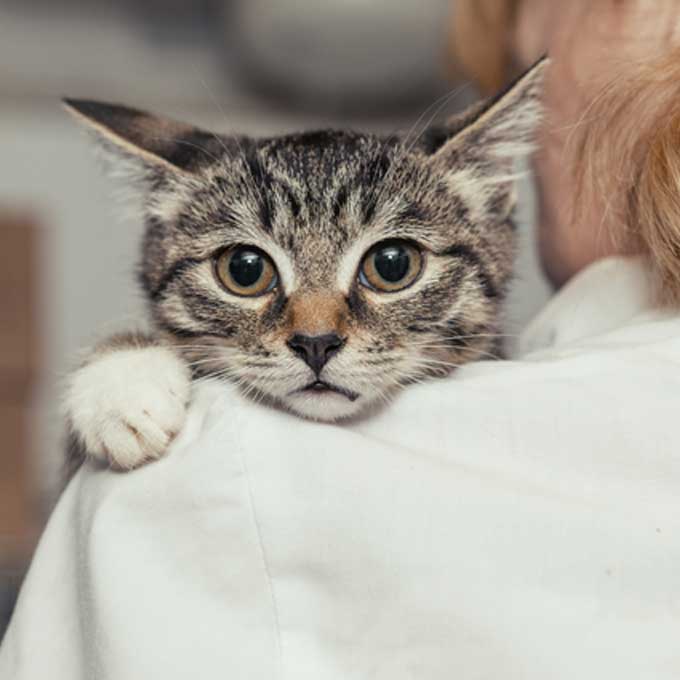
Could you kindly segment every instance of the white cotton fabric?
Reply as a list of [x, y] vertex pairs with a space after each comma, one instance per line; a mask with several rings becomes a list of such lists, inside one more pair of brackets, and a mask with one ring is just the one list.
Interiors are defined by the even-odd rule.
[[127, 475], [83, 468], [66, 490], [41, 541], [0, 654], [1, 680], [295, 679], [464, 680], [678, 680], [680, 670], [680, 317], [653, 309], [642, 262], [617, 259], [595, 264], [557, 295], [521, 339], [514, 361], [474, 363], [448, 378], [408, 389], [385, 411], [351, 427], [315, 424], [241, 400], [224, 385], [207, 385], [198, 390], [187, 427], [164, 460]]

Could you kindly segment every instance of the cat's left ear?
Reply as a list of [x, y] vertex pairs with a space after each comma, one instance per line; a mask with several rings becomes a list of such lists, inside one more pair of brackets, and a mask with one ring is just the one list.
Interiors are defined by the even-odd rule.
[[94, 132], [100, 143], [113, 159], [137, 167], [141, 170], [191, 174], [214, 157], [214, 148], [220, 141], [214, 134], [183, 123], [125, 106], [82, 99], [64, 99], [63, 103], [70, 112]]
[[531, 153], [534, 148], [534, 137], [542, 112], [541, 100], [542, 84], [549, 61], [547, 57], [543, 57], [504, 91], [493, 98], [474, 107], [464, 114], [449, 121], [449, 135], [447, 141], [431, 156], [431, 161], [444, 171], [475, 167], [490, 178], [494, 175], [501, 177], [511, 172], [514, 161]]

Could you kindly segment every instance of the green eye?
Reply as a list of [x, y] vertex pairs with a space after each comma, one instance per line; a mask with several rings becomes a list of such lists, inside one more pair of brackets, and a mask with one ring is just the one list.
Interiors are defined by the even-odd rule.
[[364, 258], [359, 274], [359, 280], [363, 285], [375, 290], [383, 292], [392, 292], [406, 288], [414, 282], [422, 271], [423, 257], [419, 249], [413, 244], [407, 241], [392, 240], [380, 243], [373, 247]]
[[236, 295], [252, 297], [262, 295], [272, 290], [278, 284], [278, 276], [274, 265], [270, 258], [262, 251], [257, 248], [249, 246], [237, 246], [221, 253], [215, 263], [216, 275], [225, 288]]

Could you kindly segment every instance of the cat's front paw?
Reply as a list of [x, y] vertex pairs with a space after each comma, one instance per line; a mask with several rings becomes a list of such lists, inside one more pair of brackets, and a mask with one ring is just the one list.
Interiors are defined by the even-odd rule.
[[74, 434], [86, 453], [117, 469], [132, 469], [163, 455], [174, 437], [183, 426], [190, 394], [191, 378], [187, 365], [168, 348], [151, 346], [112, 351], [92, 361], [75, 372], [70, 383], [66, 397], [67, 415]]

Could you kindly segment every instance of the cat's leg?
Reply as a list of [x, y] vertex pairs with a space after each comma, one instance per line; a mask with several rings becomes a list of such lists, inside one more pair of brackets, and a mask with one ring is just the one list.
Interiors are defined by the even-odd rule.
[[154, 337], [140, 334], [126, 334], [112, 337], [94, 348], [86, 360], [71, 376], [65, 398], [66, 417], [69, 430], [68, 455], [68, 467], [73, 471], [85, 457], [92, 457], [114, 468], [124, 470], [132, 469], [163, 455], [174, 437], [183, 425], [190, 395], [191, 377], [188, 365], [175, 351]]

